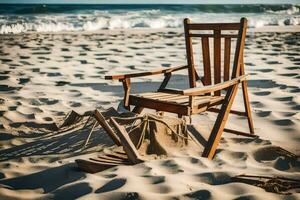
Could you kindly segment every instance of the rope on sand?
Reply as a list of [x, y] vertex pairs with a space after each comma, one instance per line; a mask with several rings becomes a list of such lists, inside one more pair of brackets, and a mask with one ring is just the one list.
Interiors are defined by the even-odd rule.
[[256, 186], [265, 189], [265, 191], [280, 194], [292, 194], [286, 191], [293, 189], [300, 188], [300, 180], [287, 178], [283, 177], [271, 177], [267, 176], [249, 175], [240, 175], [236, 176], [230, 178], [234, 182], [240, 182]]

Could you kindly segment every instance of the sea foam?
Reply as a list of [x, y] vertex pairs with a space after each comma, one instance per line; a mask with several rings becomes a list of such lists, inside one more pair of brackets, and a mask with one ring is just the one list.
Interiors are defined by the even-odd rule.
[[300, 24], [300, 17], [299, 6], [295, 5], [276, 5], [263, 7], [255, 5], [252, 6], [248, 5], [228, 5], [224, 7], [216, 5], [187, 5], [167, 6], [133, 5], [123, 6], [119, 5], [119, 8], [106, 6], [107, 7], [88, 6], [84, 7], [71, 6], [69, 12], [63, 12], [57, 4], [56, 7], [48, 6], [44, 6], [31, 12], [29, 7], [9, 13], [2, 12], [0, 16], [0, 34], [14, 34], [26, 32], [50, 32], [73, 31], [94, 31], [104, 29], [121, 29], [144, 28], [178, 28], [182, 27], [184, 18], [189, 17], [192, 21], [201, 22], [232, 22], [237, 21], [242, 17], [247, 17], [249, 20], [248, 27], [280, 26], [291, 26]]

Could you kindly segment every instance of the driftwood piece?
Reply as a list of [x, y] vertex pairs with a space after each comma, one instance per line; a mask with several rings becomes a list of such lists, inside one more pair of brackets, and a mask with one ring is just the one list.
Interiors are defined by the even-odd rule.
[[240, 175], [236, 176], [230, 178], [234, 182], [240, 182], [252, 185], [263, 188], [265, 191], [270, 192], [281, 194], [292, 194], [286, 191], [293, 189], [300, 188], [300, 180], [298, 179], [294, 179], [283, 177], [258, 176], [256, 175]]

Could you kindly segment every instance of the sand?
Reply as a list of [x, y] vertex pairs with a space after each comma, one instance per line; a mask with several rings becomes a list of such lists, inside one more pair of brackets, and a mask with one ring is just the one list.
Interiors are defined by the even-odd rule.
[[[53, 33], [33, 33], [14, 35], [0, 35], [0, 58], [1, 62], [0, 79], [0, 199], [178, 199], [300, 199], [300, 190], [291, 190], [291, 195], [281, 195], [268, 192], [258, 187], [242, 183], [235, 183], [230, 180], [231, 176], [242, 174], [281, 176], [300, 179], [300, 161], [288, 159], [285, 155], [276, 152], [274, 147], [279, 146], [297, 155], [300, 155], [300, 95], [299, 81], [300, 77], [300, 28], [296, 27], [291, 29], [274, 28], [250, 30], [247, 39], [245, 53], [246, 71], [249, 75], [249, 96], [253, 112], [255, 131], [259, 138], [246, 138], [224, 133], [214, 160], [210, 161], [201, 157], [201, 150], [193, 149], [175, 152], [165, 160], [152, 160], [133, 166], [120, 166], [94, 174], [85, 173], [79, 170], [74, 162], [75, 159], [92, 157], [105, 148], [109, 148], [113, 143], [102, 129], [97, 128], [86, 149], [82, 149], [89, 130], [78, 127], [74, 130], [63, 132], [57, 131], [54, 123], [59, 123], [68, 112], [73, 109], [79, 112], [99, 108], [117, 107], [123, 95], [121, 83], [104, 80], [104, 75], [129, 72], [139, 72], [157, 68], [181, 65], [185, 64], [185, 47], [182, 30], [175, 29], [149, 30], [107, 30], [95, 32]], [[133, 79], [133, 92], [150, 91], [158, 87], [163, 77], [158, 76]], [[210, 113], [193, 117], [193, 125], [211, 128], [215, 115]], [[231, 116], [227, 126], [247, 131], [246, 120]], [[184, 71], [175, 74], [170, 82], [171, 87], [185, 87]], [[234, 108], [243, 109], [240, 91], [234, 104]]]

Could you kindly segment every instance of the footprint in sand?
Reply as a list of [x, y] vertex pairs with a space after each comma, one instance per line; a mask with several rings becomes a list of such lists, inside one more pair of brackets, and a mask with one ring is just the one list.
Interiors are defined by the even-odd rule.
[[43, 103], [47, 104], [48, 105], [53, 105], [59, 102], [59, 101], [55, 99], [45, 98], [39, 98], [38, 100]]
[[51, 54], [51, 52], [32, 52], [33, 55], [44, 55]]
[[142, 176], [146, 178], [150, 181], [150, 183], [155, 185], [156, 184], [164, 183], [165, 181], [165, 176], [157, 176], [147, 175]]
[[277, 61], [267, 61], [266, 63], [271, 65], [276, 64], [283, 64], [281, 62]]
[[199, 190], [197, 191], [196, 191], [189, 193], [184, 194], [184, 196], [188, 197], [190, 199], [211, 199], [212, 195], [210, 191], [206, 190]]
[[291, 66], [293, 67], [286, 67], [286, 69], [291, 70], [300, 70], [300, 67], [296, 66]]
[[50, 60], [50, 58], [41, 56], [39, 56], [38, 59], [43, 60]]
[[275, 71], [272, 69], [257, 69], [254, 71], [264, 72], [265, 73]]
[[202, 173], [195, 175], [195, 177], [199, 182], [203, 182], [207, 184], [214, 185], [220, 185], [230, 183], [232, 182], [231, 177], [228, 173], [222, 172], [205, 172], [207, 173]]
[[29, 56], [20, 56], [20, 59], [29, 59], [31, 57]]
[[70, 82], [64, 81], [56, 81], [55, 84], [56, 82], [56, 86], [62, 86], [70, 84]]
[[255, 113], [257, 116], [262, 117], [266, 117], [271, 116], [269, 115], [273, 112], [269, 111], [259, 111]]
[[95, 191], [95, 193], [102, 193], [109, 192], [115, 190], [116, 190], [122, 187], [126, 184], [127, 180], [123, 178], [118, 178], [114, 179], [108, 182], [100, 188]]
[[168, 63], [162, 63], [164, 64], [160, 64], [164, 67], [170, 67], [172, 65]]
[[0, 75], [0, 81], [3, 80], [5, 80], [9, 78], [9, 76], [4, 75]]
[[263, 147], [256, 150], [252, 153], [253, 157], [256, 161], [269, 166], [273, 167], [278, 170], [285, 171], [289, 170], [294, 171], [299, 171], [300, 167], [300, 162], [298, 157], [292, 153], [285, 150], [280, 147], [276, 146], [265, 146], [267, 147]]
[[167, 173], [174, 174], [180, 173], [184, 171], [175, 161], [176, 160], [165, 160], [167, 161], [163, 161], [161, 165], [167, 170]]
[[251, 101], [252, 106], [256, 108], [262, 108], [266, 106], [262, 103], [257, 101], [253, 101], [252, 103]]
[[46, 76], [51, 77], [61, 76], [63, 75], [59, 72], [50, 72], [46, 74], [48, 75]]
[[19, 84], [25, 85], [26, 82], [27, 84], [30, 80], [30, 78], [19, 78]]
[[262, 91], [260, 92], [256, 92], [252, 93], [258, 96], [267, 96], [271, 94], [271, 92], [267, 91]]
[[290, 126], [294, 125], [294, 122], [290, 119], [282, 119], [278, 120], [274, 120], [273, 123], [280, 126]]
[[5, 59], [3, 58], [1, 59], [0, 60], [4, 63], [11, 62], [13, 60], [9, 59]]
[[66, 52], [67, 51], [71, 51], [67, 48], [61, 48], [61, 51]]

